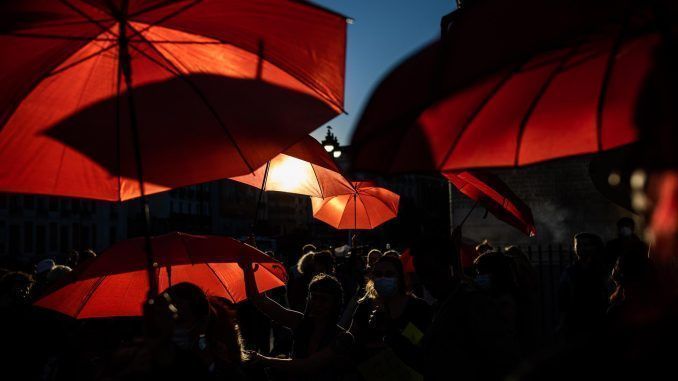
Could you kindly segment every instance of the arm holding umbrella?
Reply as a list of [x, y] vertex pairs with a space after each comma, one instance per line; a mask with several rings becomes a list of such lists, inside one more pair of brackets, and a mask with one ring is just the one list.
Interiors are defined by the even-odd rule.
[[251, 258], [244, 256], [237, 262], [243, 271], [247, 295], [249, 300], [251, 300], [254, 306], [270, 318], [280, 324], [293, 330], [300, 324], [303, 318], [303, 314], [297, 311], [291, 310], [282, 306], [264, 294], [259, 293], [254, 274], [258, 269], [259, 265], [255, 264], [253, 268]]

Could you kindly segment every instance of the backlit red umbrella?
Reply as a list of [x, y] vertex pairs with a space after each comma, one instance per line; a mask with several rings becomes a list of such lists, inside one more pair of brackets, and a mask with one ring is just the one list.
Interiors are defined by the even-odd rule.
[[458, 173], [444, 173], [443, 175], [462, 193], [478, 203], [491, 213], [496, 217], [521, 231], [529, 236], [535, 236], [536, 230], [531, 210], [503, 181], [496, 176], [488, 173], [476, 171], [465, 171]]
[[25, 0], [0, 2], [0, 13], [0, 111], [0, 191], [70, 196], [117, 201], [140, 196], [138, 181], [142, 173], [147, 193], [249, 173], [343, 110], [346, 18], [303, 1], [265, 0], [144, 1], [138, 0], [90, 1]]
[[472, 4], [452, 17], [448, 30], [440, 41], [427, 47], [401, 65], [382, 82], [367, 106], [353, 137], [356, 169], [382, 172], [447, 171], [483, 167], [520, 166], [557, 158], [602, 151], [633, 142], [636, 138], [634, 114], [641, 89], [653, 63], [653, 54], [661, 39], [647, 2], [620, 1], [524, 0], [511, 1], [489, 0]]
[[399, 196], [393, 192], [377, 186], [371, 181], [353, 182], [356, 191], [352, 194], [321, 198], [312, 198], [313, 216], [337, 229], [366, 230], [373, 229], [387, 221], [397, 217], [399, 201]]
[[[0, 2], [0, 57], [11, 57], [0, 62], [0, 191], [81, 197], [117, 201], [140, 197], [150, 258], [150, 218], [145, 195], [173, 188], [249, 173], [343, 110], [346, 18], [306, 2], [287, 0], [264, 0], [144, 1], [140, 0], [84, 1], [25, 0]], [[158, 290], [151, 278], [150, 295]]]
[[[225, 298], [235, 303], [245, 300], [246, 294], [242, 272], [238, 264], [240, 256], [250, 256], [254, 264], [259, 264], [255, 277], [260, 293], [286, 284], [286, 275], [284, 266], [255, 248], [228, 237], [191, 235], [176, 232], [152, 238], [160, 290], [181, 282], [190, 282], [199, 286], [208, 294]], [[143, 239], [137, 238], [119, 242], [76, 271], [69, 282], [39, 299], [34, 305], [57, 311], [75, 318], [94, 318], [124, 316], [140, 316], [148, 287], [148, 281], [145, 268], [146, 258]]]
[[320, 144], [313, 137], [308, 136], [280, 154], [250, 174], [234, 177], [230, 179], [267, 191], [278, 191], [311, 196], [320, 198], [344, 194], [353, 194], [354, 190], [350, 182], [344, 177], [334, 161]]

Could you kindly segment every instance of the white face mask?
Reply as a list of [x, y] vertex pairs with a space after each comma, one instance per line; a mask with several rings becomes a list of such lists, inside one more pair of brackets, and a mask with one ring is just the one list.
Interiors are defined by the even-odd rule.
[[620, 236], [625, 237], [629, 237], [633, 234], [633, 230], [629, 227], [621, 227], [619, 231]]
[[393, 277], [382, 277], [374, 279], [374, 287], [378, 295], [382, 297], [388, 297], [393, 296], [396, 292], [398, 288], [397, 279]]

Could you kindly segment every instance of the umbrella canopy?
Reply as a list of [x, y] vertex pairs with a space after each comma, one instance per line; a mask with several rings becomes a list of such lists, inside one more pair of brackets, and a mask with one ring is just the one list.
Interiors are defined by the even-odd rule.
[[532, 0], [505, 1], [489, 0], [472, 4], [452, 17], [449, 28], [441, 40], [427, 47], [394, 70], [379, 86], [365, 110], [353, 137], [356, 169], [384, 172], [445, 171], [484, 167], [521, 166], [552, 159], [607, 150], [635, 141], [634, 111], [646, 77], [652, 67], [653, 55], [661, 37], [644, 13], [647, 3], [626, 1]]
[[307, 136], [305, 138], [250, 174], [234, 177], [230, 179], [268, 191], [276, 191], [292, 193], [322, 198], [337, 195], [354, 193], [353, 185], [340, 173], [341, 171], [322, 146], [313, 137]]
[[[255, 277], [260, 293], [286, 284], [286, 275], [284, 266], [255, 248], [228, 237], [191, 235], [177, 232], [151, 238], [158, 268], [159, 288], [163, 289], [181, 282], [190, 282], [202, 288], [207, 294], [222, 297], [236, 303], [247, 299], [243, 276], [237, 261], [242, 256], [250, 256], [254, 264], [259, 264]], [[35, 302], [36, 306], [51, 309], [76, 318], [92, 318], [126, 316], [140, 316], [148, 287], [148, 280], [145, 269], [146, 259], [143, 239], [136, 238], [117, 243], [75, 272], [68, 282]]]
[[29, 0], [0, 2], [0, 56], [12, 58], [0, 61], [0, 191], [45, 194], [119, 201], [137, 197], [141, 193], [136, 180], [142, 173], [147, 194], [187, 185], [249, 173], [343, 110], [346, 30], [345, 17], [305, 2], [288, 0], [122, 1], [67, 1]]
[[496, 176], [488, 173], [476, 171], [466, 171], [458, 173], [444, 173], [443, 175], [462, 193], [477, 202], [496, 217], [521, 231], [529, 236], [535, 236], [536, 230], [531, 210], [519, 197], [515, 195], [507, 185]]
[[367, 181], [353, 182], [356, 191], [352, 194], [322, 198], [312, 198], [313, 216], [337, 229], [366, 230], [373, 229], [387, 221], [397, 217], [399, 201], [400, 196], [386, 189], [376, 186], [373, 182]]

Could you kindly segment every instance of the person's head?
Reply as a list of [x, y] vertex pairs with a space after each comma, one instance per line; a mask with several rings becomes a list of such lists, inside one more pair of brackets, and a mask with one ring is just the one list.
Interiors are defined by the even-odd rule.
[[335, 264], [334, 257], [329, 250], [323, 250], [314, 253], [313, 258], [313, 266], [314, 268], [313, 275], [324, 273], [324, 274], [333, 275], [335, 272]]
[[477, 245], [475, 248], [477, 255], [481, 255], [489, 252], [493, 252], [495, 250], [494, 249], [490, 244], [488, 240], [484, 240], [484, 241]]
[[49, 285], [56, 282], [72, 272], [72, 270], [69, 266], [63, 265], [55, 265], [46, 275], [46, 280]]
[[312, 276], [314, 271], [314, 252], [309, 252], [301, 256], [297, 262], [296, 268], [298, 272], [303, 276]]
[[343, 290], [341, 285], [335, 277], [324, 273], [315, 276], [309, 284], [307, 297], [306, 314], [311, 318], [319, 320], [334, 321], [338, 320], [343, 300]]
[[600, 256], [603, 254], [604, 244], [601, 238], [597, 235], [590, 233], [584, 233], [577, 233], [574, 238], [574, 249], [577, 260], [583, 263], [590, 263], [600, 261]]
[[71, 267], [73, 268], [77, 266], [80, 262], [80, 253], [76, 250], [72, 249], [67, 253], [66, 260], [66, 264]]
[[0, 306], [23, 305], [30, 303], [31, 299], [31, 293], [34, 282], [32, 276], [26, 273], [20, 272], [7, 272], [0, 276]]
[[406, 293], [405, 275], [401, 261], [395, 252], [390, 254], [387, 252], [377, 260], [373, 267], [366, 286], [366, 297], [371, 298], [389, 298], [396, 295], [402, 295]]
[[414, 266], [418, 277], [432, 296], [439, 300], [445, 297], [455, 282], [455, 278], [453, 272], [453, 265], [456, 261], [457, 251], [451, 239], [448, 235], [421, 236], [410, 248], [410, 252], [413, 258]]
[[49, 271], [51, 271], [56, 265], [55, 261], [51, 258], [47, 258], [40, 261], [36, 264], [35, 269], [36, 276], [41, 279], [44, 279]]
[[490, 252], [481, 255], [475, 259], [474, 264], [476, 272], [476, 276], [475, 280], [477, 285], [481, 288], [495, 293], [506, 292], [513, 292], [516, 287], [516, 283], [512, 260], [511, 258], [503, 254], [496, 252]]
[[209, 320], [210, 310], [208, 299], [202, 289], [191, 283], [183, 282], [172, 286], [164, 291], [170, 296], [172, 303], [176, 309], [176, 316], [172, 340], [176, 345], [184, 349], [193, 349], [207, 329]]
[[372, 269], [377, 260], [382, 256], [382, 252], [377, 249], [373, 249], [368, 252], [367, 257], [367, 262], [366, 267], [368, 271]]
[[302, 251], [302, 256], [311, 252], [313, 252], [317, 251], [317, 249], [315, 245], [311, 244], [305, 244], [302, 248], [301, 253]]
[[625, 238], [633, 235], [635, 231], [635, 223], [633, 219], [628, 217], [621, 217], [617, 222], [617, 229], [619, 237]]
[[97, 255], [95, 251], [91, 249], [88, 249], [81, 252], [80, 251], [79, 258], [79, 263], [81, 264], [93, 259], [97, 257]]

